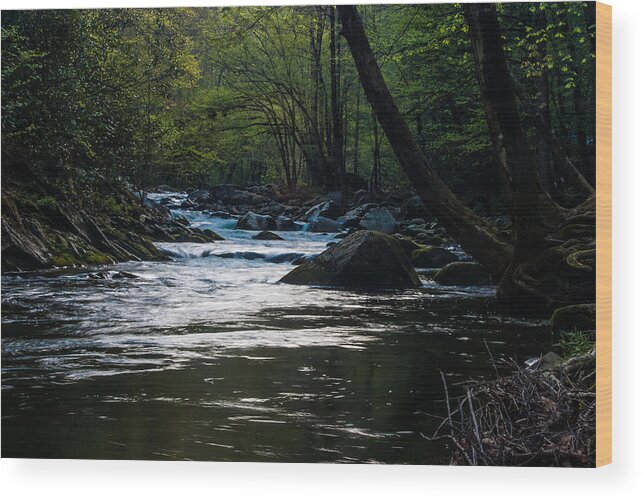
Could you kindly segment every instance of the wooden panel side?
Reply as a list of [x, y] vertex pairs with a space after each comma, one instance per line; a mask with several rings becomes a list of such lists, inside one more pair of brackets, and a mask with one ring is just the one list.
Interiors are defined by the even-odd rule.
[[597, 193], [597, 269], [596, 276], [597, 330], [596, 334], [597, 358], [596, 384], [597, 388], [597, 429], [596, 448], [597, 466], [608, 464], [612, 461], [612, 274], [612, 229], [611, 225], [612, 187], [612, 12], [611, 6], [596, 2], [596, 163]]

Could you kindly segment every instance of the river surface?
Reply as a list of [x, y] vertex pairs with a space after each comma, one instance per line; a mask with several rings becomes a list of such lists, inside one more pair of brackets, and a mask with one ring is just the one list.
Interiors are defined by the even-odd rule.
[[[280, 233], [286, 241], [253, 241], [253, 232], [234, 230], [235, 220], [211, 217], [199, 212], [180, 212], [193, 226], [213, 229], [227, 240], [214, 243], [158, 243], [174, 260], [167, 262], [131, 262], [90, 269], [67, 269], [2, 275], [2, 457], [244, 461], [397, 463], [436, 464], [448, 461], [445, 443], [426, 441], [446, 412], [441, 371], [456, 394], [460, 382], [494, 375], [488, 354], [516, 357], [520, 361], [551, 349], [551, 339], [545, 322], [500, 316], [493, 309], [493, 287], [440, 287], [427, 279], [422, 290], [365, 292], [288, 285], [277, 283], [292, 267], [294, 258], [321, 253], [334, 236], [301, 231]], [[92, 279], [89, 274], [98, 271], [135, 273], [136, 279]]]

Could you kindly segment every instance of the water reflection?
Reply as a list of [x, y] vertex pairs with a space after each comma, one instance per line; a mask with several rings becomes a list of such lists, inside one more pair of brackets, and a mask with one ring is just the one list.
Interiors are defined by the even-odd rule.
[[233, 460], [246, 461], [436, 463], [445, 459], [443, 444], [426, 442], [420, 434], [432, 434], [437, 421], [428, 415], [445, 413], [440, 372], [444, 371], [452, 382], [489, 375], [488, 348], [496, 355], [513, 355], [523, 358], [548, 349], [549, 335], [543, 323], [499, 317], [493, 310], [491, 288], [446, 288], [428, 284], [424, 289], [401, 292], [364, 293], [277, 284], [292, 266], [289, 262], [274, 263], [266, 259], [219, 258], [213, 252], [253, 252], [264, 255], [290, 252], [313, 254], [322, 251], [333, 235], [286, 233], [287, 241], [262, 242], [252, 240], [249, 232], [232, 230], [230, 222], [190, 213], [193, 222], [225, 233], [229, 240], [209, 245], [176, 244], [163, 247], [181, 257], [170, 263], [137, 262], [110, 266], [111, 271], [124, 270], [138, 275], [138, 279], [88, 279], [89, 270], [2, 276], [2, 384], [2, 454], [6, 457]]

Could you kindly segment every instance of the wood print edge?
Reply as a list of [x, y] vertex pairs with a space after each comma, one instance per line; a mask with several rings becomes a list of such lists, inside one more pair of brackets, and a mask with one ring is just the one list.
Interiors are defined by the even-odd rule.
[[596, 463], [598, 467], [612, 463], [612, 286], [612, 229], [611, 225], [612, 179], [612, 6], [596, 2], [596, 132], [597, 252], [596, 286], [597, 320], [596, 342], [597, 352], [596, 389], [597, 393], [596, 450]]

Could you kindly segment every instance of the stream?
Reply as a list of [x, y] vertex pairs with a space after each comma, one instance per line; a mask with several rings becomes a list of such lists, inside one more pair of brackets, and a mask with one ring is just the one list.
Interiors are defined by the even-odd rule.
[[[161, 262], [128, 262], [99, 268], [63, 269], [2, 275], [2, 457], [239, 461], [395, 463], [436, 464], [449, 461], [445, 442], [428, 441], [446, 412], [441, 371], [455, 394], [463, 381], [494, 376], [489, 354], [516, 357], [519, 362], [552, 349], [547, 322], [501, 316], [493, 310], [493, 287], [444, 287], [425, 279], [423, 289], [369, 292], [288, 285], [277, 283], [293, 266], [293, 260], [322, 252], [335, 235], [301, 231], [279, 233], [284, 241], [256, 241], [253, 232], [233, 229], [237, 220], [213, 217], [201, 212], [174, 210], [196, 227], [213, 229], [227, 240], [213, 243], [158, 243], [173, 261]], [[94, 279], [89, 275], [98, 271], [135, 273], [138, 278]]]

